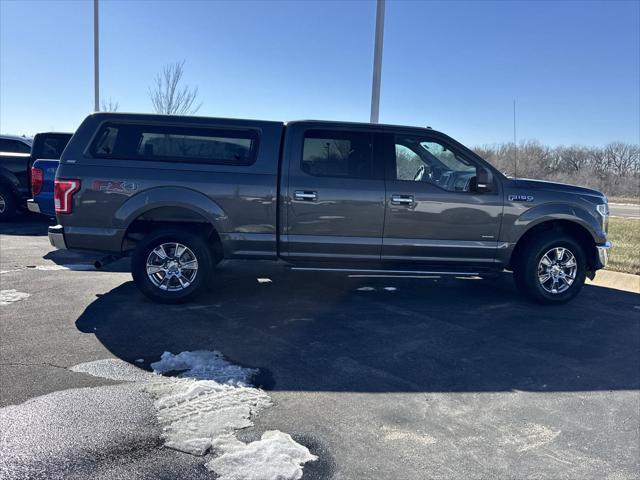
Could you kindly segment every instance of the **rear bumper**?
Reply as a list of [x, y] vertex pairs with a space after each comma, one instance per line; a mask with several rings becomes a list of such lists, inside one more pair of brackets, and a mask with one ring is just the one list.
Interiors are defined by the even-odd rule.
[[28, 199], [27, 202], [27, 207], [30, 212], [37, 213], [41, 213], [40, 208], [38, 204], [34, 199]]
[[57, 249], [67, 249], [67, 248], [64, 236], [64, 227], [61, 225], [57, 225], [53, 226], [48, 226], [48, 237], [51, 245]]
[[606, 267], [608, 262], [608, 253], [612, 246], [612, 242], [608, 241], [605, 244], [596, 246], [597, 250], [597, 260], [598, 264], [596, 265], [596, 269], [601, 269]]
[[86, 250], [108, 253], [121, 253], [122, 242], [125, 231], [120, 229], [114, 229], [95, 227], [83, 227], [55, 225], [48, 228], [48, 235], [51, 245], [59, 249]]

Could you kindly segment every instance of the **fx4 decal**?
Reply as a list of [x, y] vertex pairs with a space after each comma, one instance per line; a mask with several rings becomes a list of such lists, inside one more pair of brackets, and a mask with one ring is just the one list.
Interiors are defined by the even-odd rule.
[[519, 201], [530, 202], [534, 201], [534, 196], [528, 195], [508, 195], [508, 200], [511, 201]]
[[118, 193], [131, 194], [137, 189], [137, 185], [135, 183], [124, 180], [95, 180], [92, 185], [94, 190], [95, 190], [107, 193]]

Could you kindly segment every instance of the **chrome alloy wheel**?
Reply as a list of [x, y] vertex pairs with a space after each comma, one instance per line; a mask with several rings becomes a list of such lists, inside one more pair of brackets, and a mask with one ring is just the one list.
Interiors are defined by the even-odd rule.
[[552, 294], [559, 294], [568, 290], [575, 280], [577, 273], [577, 262], [573, 253], [568, 249], [564, 247], [556, 247], [546, 252], [542, 257], [538, 265], [538, 280], [545, 291]]
[[184, 245], [179, 243], [163, 243], [150, 252], [147, 258], [146, 265], [146, 272], [149, 279], [155, 286], [162, 290], [169, 291], [179, 291], [188, 287], [193, 283], [198, 271], [198, 261], [193, 251]]
[[4, 213], [6, 208], [6, 202], [4, 197], [0, 194], [0, 213]]

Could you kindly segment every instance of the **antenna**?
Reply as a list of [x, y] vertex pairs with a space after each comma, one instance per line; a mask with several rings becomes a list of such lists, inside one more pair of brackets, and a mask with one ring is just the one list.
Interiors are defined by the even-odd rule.
[[513, 103], [513, 133], [514, 155], [514, 179], [517, 179], [517, 151], [516, 128], [516, 101], [514, 98]]

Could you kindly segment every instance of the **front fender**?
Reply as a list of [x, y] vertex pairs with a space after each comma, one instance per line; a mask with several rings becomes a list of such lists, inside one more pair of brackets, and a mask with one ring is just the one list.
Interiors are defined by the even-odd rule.
[[528, 231], [535, 226], [549, 221], [560, 220], [570, 221], [579, 225], [589, 232], [596, 244], [602, 244], [606, 242], [606, 235], [598, 221], [591, 213], [584, 208], [576, 205], [570, 205], [563, 203], [546, 203], [529, 209], [516, 218], [512, 223], [512, 227], [508, 235], [507, 242], [514, 244]]
[[113, 225], [117, 228], [126, 229], [133, 221], [141, 215], [154, 209], [165, 207], [172, 207], [183, 208], [198, 214], [211, 223], [218, 232], [226, 232], [230, 230], [228, 216], [218, 204], [202, 193], [183, 187], [159, 187], [143, 191], [129, 198], [115, 213]]

